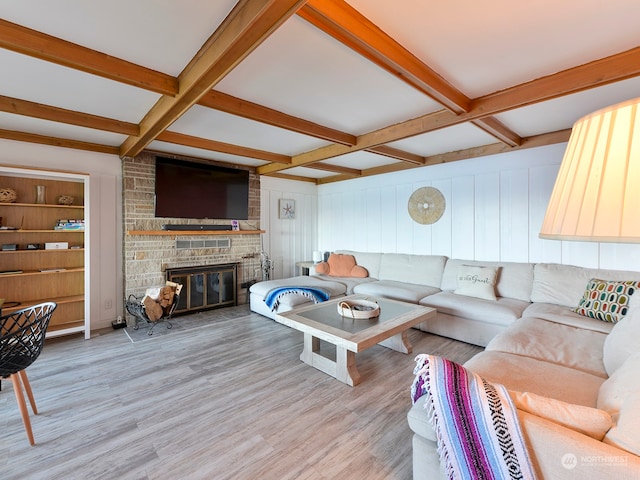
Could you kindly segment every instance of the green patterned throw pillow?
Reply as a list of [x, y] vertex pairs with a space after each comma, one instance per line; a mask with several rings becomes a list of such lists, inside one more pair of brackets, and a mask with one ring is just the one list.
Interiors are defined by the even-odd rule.
[[612, 323], [616, 323], [624, 317], [628, 310], [630, 297], [640, 286], [640, 281], [610, 281], [593, 278], [588, 281], [587, 287], [578, 306], [573, 311], [581, 315]]

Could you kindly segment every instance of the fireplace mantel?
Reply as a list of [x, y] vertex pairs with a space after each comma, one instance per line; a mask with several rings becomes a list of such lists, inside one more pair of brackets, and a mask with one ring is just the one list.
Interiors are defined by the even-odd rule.
[[174, 230], [129, 230], [126, 235], [139, 236], [184, 236], [207, 235], [222, 235], [226, 236], [231, 235], [258, 235], [266, 232], [263, 230], [196, 230], [192, 231]]

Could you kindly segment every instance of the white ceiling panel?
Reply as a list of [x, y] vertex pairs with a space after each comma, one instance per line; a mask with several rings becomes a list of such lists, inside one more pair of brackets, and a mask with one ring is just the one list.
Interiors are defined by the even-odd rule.
[[351, 134], [361, 134], [442, 108], [423, 94], [405, 84], [298, 17], [292, 17], [221, 82], [217, 85], [216, 89], [241, 98]]
[[266, 162], [250, 158], [232, 155], [180, 145], [158, 141], [154, 141], [149, 144], [148, 150], [170, 154], [218, 161], [233, 164], [254, 167], [266, 164]]
[[124, 135], [106, 132], [40, 119], [0, 112], [0, 129], [11, 130], [40, 135], [70, 140], [75, 140], [113, 147], [117, 147], [127, 138]]
[[154, 93], [85, 73], [48, 62], [44, 62], [0, 48], [0, 63], [2, 70], [0, 77], [0, 94], [11, 97], [52, 106], [135, 123], [139, 123], [148, 110], [156, 103], [159, 95]]
[[496, 138], [486, 133], [473, 125], [466, 124], [462, 124], [444, 129], [438, 130], [391, 143], [388, 145], [422, 156], [427, 156], [459, 150], [476, 146], [497, 143]]
[[311, 168], [307, 167], [295, 167], [287, 170], [287, 174], [290, 175], [310, 178], [311, 179], [318, 179], [327, 178], [335, 175], [335, 173], [325, 171]]
[[98, 2], [83, 0], [22, 0], [0, 3], [0, 18], [4, 19], [59, 38], [174, 76], [178, 75], [237, 2], [234, 0], [217, 0], [213, 2], [200, 0], [111, 0]]
[[511, 111], [495, 116], [509, 127], [516, 130], [523, 136], [529, 136], [541, 134], [547, 132], [571, 128], [578, 119], [599, 109], [634, 98], [640, 97], [640, 78], [636, 78], [579, 93], [568, 97], [563, 97]]
[[369, 168], [373, 168], [400, 162], [392, 158], [364, 151], [360, 151], [333, 158], [323, 163], [363, 170]]
[[637, 25], [640, 14], [640, 2], [636, 0], [538, 0], [523, 2], [508, 0], [451, 0], [438, 2], [418, 0], [373, 1], [369, 0], [347, 0], [350, 4], [470, 97], [474, 98], [635, 47], [640, 44], [640, 30]]
[[326, 141], [263, 124], [240, 117], [199, 106], [194, 106], [183, 116], [171, 126], [169, 130], [224, 142], [286, 155], [294, 155], [327, 145]]

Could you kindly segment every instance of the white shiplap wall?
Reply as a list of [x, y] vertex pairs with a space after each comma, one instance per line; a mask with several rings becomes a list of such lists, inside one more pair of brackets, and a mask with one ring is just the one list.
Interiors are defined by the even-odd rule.
[[[261, 177], [261, 212], [260, 227], [267, 232], [262, 235], [262, 248], [270, 256], [274, 269], [271, 278], [284, 278], [297, 275], [301, 272], [295, 266], [296, 262], [311, 260], [313, 251], [316, 247], [318, 234], [317, 229], [318, 222], [317, 189], [314, 184], [307, 182], [291, 181], [268, 177]], [[278, 213], [279, 199], [290, 199], [295, 201], [295, 219], [280, 219]]]
[[[538, 239], [538, 234], [566, 144], [545, 147], [515, 152], [319, 186], [317, 196], [318, 211], [317, 248], [324, 251], [343, 249], [377, 252], [393, 252], [419, 254], [442, 254], [453, 258], [528, 262], [552, 262], [603, 268], [640, 270], [640, 246], [583, 242], [564, 242]], [[445, 195], [447, 206], [443, 217], [431, 227], [412, 222], [407, 210], [407, 202], [412, 192], [421, 186], [435, 186]], [[305, 252], [301, 244], [295, 254], [309, 257], [311, 251]], [[315, 245], [307, 240], [304, 245]]]

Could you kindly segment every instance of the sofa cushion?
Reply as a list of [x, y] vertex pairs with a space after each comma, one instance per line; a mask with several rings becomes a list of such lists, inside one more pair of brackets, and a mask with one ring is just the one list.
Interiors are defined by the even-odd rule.
[[321, 262], [315, 265], [316, 272], [320, 274], [324, 274], [337, 277], [351, 277], [364, 278], [369, 276], [366, 268], [356, 264], [356, 260], [353, 255], [332, 253], [326, 262]]
[[612, 323], [616, 323], [627, 314], [629, 307], [629, 301], [634, 292], [640, 287], [640, 282], [636, 281], [610, 281], [592, 278], [589, 282], [577, 308], [573, 310], [581, 315]]
[[608, 411], [614, 420], [614, 425], [604, 438], [604, 442], [618, 447], [640, 456], [640, 392], [638, 388], [638, 372], [640, 368], [640, 352], [629, 357], [627, 361], [615, 371], [613, 375], [601, 386], [598, 398], [598, 408]]
[[604, 333], [609, 333], [612, 329], [614, 324], [609, 323], [587, 317], [582, 316], [572, 311], [572, 309], [566, 306], [544, 303], [532, 303], [524, 311], [522, 317], [537, 317], [548, 321], [577, 327], [579, 328], [592, 330]]
[[499, 270], [496, 283], [496, 296], [501, 297], [512, 298], [528, 302], [530, 301], [533, 278], [533, 264], [529, 263], [476, 261], [455, 259], [448, 259], [445, 266], [442, 279], [441, 288], [444, 291], [454, 291], [457, 287], [457, 275], [459, 266], [465, 265], [495, 267], [499, 267]]
[[487, 346], [485, 350], [504, 352], [529, 357], [575, 369], [594, 375], [607, 378], [603, 362], [603, 348], [607, 335], [603, 333], [574, 327], [531, 317], [524, 317], [515, 321], [512, 325], [492, 339]]
[[478, 321], [503, 325], [509, 325], [519, 318], [529, 303], [523, 301], [510, 298], [499, 298], [495, 301], [486, 300], [472, 297], [458, 295], [452, 292], [440, 292], [420, 299], [419, 304], [435, 308], [439, 311], [437, 312]]
[[380, 270], [378, 278], [381, 280], [389, 280], [399, 282], [416, 284], [440, 288], [444, 268], [447, 257], [434, 255], [417, 255], [386, 253], [382, 255], [380, 266]]
[[427, 395], [423, 395], [419, 398], [418, 398], [412, 406], [407, 415], [409, 425], [412, 431], [421, 436], [436, 443], [437, 439], [434, 430], [429, 420], [429, 416], [426, 414], [425, 407], [425, 400], [427, 399]]
[[596, 407], [599, 389], [604, 381], [602, 377], [594, 375], [575, 369], [529, 357], [496, 351], [483, 351], [466, 362], [464, 366], [477, 373], [488, 381], [504, 385], [510, 390], [531, 392], [570, 403], [592, 407]]
[[373, 282], [377, 281], [377, 279], [369, 277], [360, 278], [358, 277], [336, 277], [325, 275], [314, 275], [321, 280], [337, 282], [345, 285], [346, 289], [345, 295], [350, 295], [354, 293], [354, 289], [358, 284]]
[[496, 301], [495, 289], [498, 267], [492, 267], [465, 265], [458, 266], [457, 283], [457, 287], [454, 291], [455, 294], [469, 296], [489, 300]]
[[530, 301], [562, 305], [573, 308], [577, 307], [583, 294], [589, 279], [594, 278], [609, 280], [640, 280], [640, 272], [597, 269], [593, 269], [569, 265], [539, 263], [534, 266], [534, 279]]
[[640, 352], [636, 352], [629, 357], [601, 386], [599, 391], [598, 398], [597, 407], [608, 412], [612, 415], [616, 414], [622, 409], [624, 401], [631, 393], [638, 390], [638, 373], [640, 370]]
[[509, 393], [516, 408], [547, 419], [600, 441], [613, 425], [612, 417], [608, 412], [595, 408], [572, 404], [555, 399], [541, 396], [534, 393], [510, 391]]
[[608, 432], [603, 441], [608, 444], [612, 445], [627, 451], [636, 455], [640, 455], [640, 391], [636, 390], [628, 395], [624, 400], [623, 405], [618, 415], [615, 424]]
[[376, 282], [362, 283], [357, 285], [353, 288], [354, 293], [377, 297], [389, 298], [395, 300], [404, 301], [416, 304], [424, 297], [439, 292], [439, 288], [429, 286], [410, 283], [406, 283], [395, 281], [381, 280]]
[[630, 309], [629, 313], [620, 321], [614, 325], [611, 331], [605, 341], [603, 351], [603, 359], [605, 368], [609, 376], [612, 376], [617, 369], [626, 362], [629, 357], [640, 350], [640, 308], [636, 307]]

